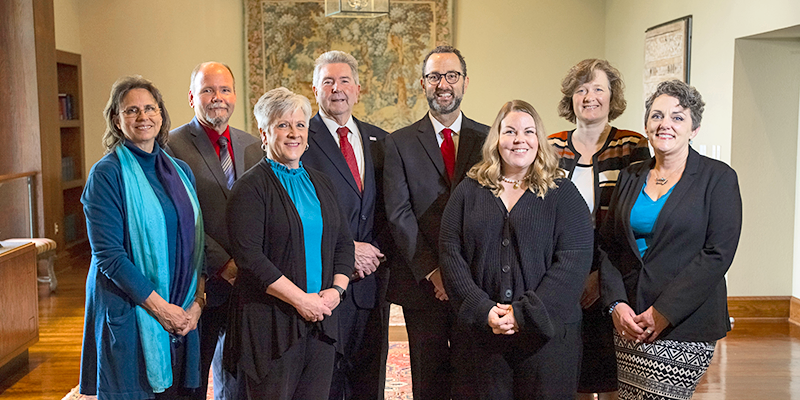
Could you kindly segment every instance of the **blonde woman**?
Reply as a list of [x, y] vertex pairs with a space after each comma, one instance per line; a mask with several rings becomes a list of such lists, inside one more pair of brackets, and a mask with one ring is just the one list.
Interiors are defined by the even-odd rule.
[[471, 169], [466, 180], [459, 185], [450, 198], [442, 218], [440, 235], [441, 263], [446, 289], [457, 315], [455, 339], [453, 345], [456, 361], [454, 397], [461, 399], [561, 399], [573, 397], [577, 386], [581, 312], [579, 300], [592, 259], [593, 230], [586, 204], [576, 188], [558, 168], [558, 159], [547, 138], [541, 119], [535, 109], [525, 101], [515, 100], [505, 104], [496, 117], [482, 150], [483, 159]]

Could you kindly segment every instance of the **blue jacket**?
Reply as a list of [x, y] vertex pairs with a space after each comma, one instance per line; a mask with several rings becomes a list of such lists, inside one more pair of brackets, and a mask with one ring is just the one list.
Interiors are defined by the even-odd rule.
[[[97, 395], [98, 399], [127, 400], [154, 398], [154, 394], [147, 381], [144, 360], [135, 311], [135, 306], [140, 304], [151, 294], [155, 287], [132, 262], [130, 256], [130, 239], [127, 230], [127, 218], [121, 164], [115, 152], [106, 155], [91, 168], [82, 197], [87, 224], [87, 232], [92, 250], [92, 258], [86, 284], [86, 300], [84, 334], [81, 360], [80, 393], [90, 395]], [[165, 215], [168, 225], [167, 231], [171, 242], [176, 240], [176, 216], [169, 217], [169, 207], [165, 207]], [[189, 177], [194, 186], [194, 176], [186, 163], [175, 160]], [[186, 343], [199, 343], [197, 329], [188, 334]], [[191, 352], [199, 354], [199, 346], [187, 346], [187, 358], [198, 359], [190, 356]], [[175, 266], [174, 245], [170, 245], [170, 271]], [[153, 187], [159, 197], [163, 194], [163, 189], [158, 182]], [[144, 160], [142, 167], [148, 174], [148, 161]], [[153, 155], [162, 150], [156, 145]], [[134, 153], [142, 164], [139, 153]], [[200, 378], [198, 364], [196, 377]], [[172, 385], [184, 383], [175, 381]]]

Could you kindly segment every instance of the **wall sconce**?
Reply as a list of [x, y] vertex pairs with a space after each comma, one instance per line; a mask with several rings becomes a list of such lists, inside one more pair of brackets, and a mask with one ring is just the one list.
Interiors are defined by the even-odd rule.
[[388, 15], [389, 9], [389, 0], [325, 0], [325, 17], [355, 18], [370, 18]]

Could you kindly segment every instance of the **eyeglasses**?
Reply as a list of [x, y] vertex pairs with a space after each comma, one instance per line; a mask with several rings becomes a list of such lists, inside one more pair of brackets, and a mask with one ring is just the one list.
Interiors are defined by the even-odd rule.
[[432, 85], [436, 85], [440, 83], [443, 76], [449, 84], [456, 84], [459, 80], [462, 75], [462, 73], [455, 71], [451, 71], [444, 74], [434, 72], [424, 75], [425, 80]]
[[158, 115], [160, 110], [157, 106], [151, 105], [146, 105], [143, 110], [141, 110], [137, 107], [133, 106], [121, 111], [121, 113], [127, 118], [137, 118], [141, 111], [143, 111], [146, 116], [151, 117]]

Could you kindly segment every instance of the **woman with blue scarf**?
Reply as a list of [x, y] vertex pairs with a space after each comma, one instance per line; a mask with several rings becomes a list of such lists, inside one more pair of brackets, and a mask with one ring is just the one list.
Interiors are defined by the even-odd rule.
[[228, 366], [237, 361], [241, 398], [264, 400], [273, 399], [327, 400], [329, 395], [339, 330], [336, 308], [344, 297], [354, 266], [354, 243], [350, 236], [348, 224], [341, 213], [331, 181], [322, 173], [302, 166], [300, 158], [308, 146], [308, 123], [312, 112], [309, 100], [284, 88], [276, 88], [264, 94], [255, 105], [254, 112], [267, 157], [253, 167], [234, 184], [226, 215], [233, 256], [240, 271], [234, 289], [236, 308], [228, 332], [224, 353]]
[[199, 386], [199, 338], [196, 327], [204, 302], [204, 279], [201, 275], [204, 252], [204, 238], [202, 218], [194, 187], [194, 176], [187, 165], [162, 151], [167, 142], [170, 123], [160, 92], [151, 82], [139, 76], [120, 78], [113, 86], [104, 112], [107, 128], [102, 140], [107, 154], [94, 165], [88, 177], [82, 199], [92, 253], [91, 266], [87, 276], [85, 322], [81, 364], [80, 393], [97, 396], [99, 400], [166, 399], [180, 399]]

